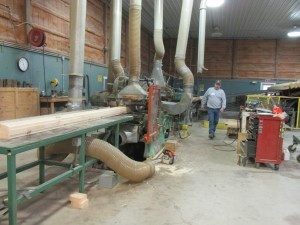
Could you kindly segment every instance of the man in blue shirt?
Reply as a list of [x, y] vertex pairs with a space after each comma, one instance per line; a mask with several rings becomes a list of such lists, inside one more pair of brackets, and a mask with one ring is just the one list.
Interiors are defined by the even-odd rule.
[[224, 111], [226, 107], [226, 97], [225, 93], [221, 88], [221, 81], [217, 80], [215, 83], [214, 87], [209, 88], [204, 95], [201, 101], [201, 106], [204, 110], [205, 106], [207, 106], [208, 117], [209, 123], [209, 138], [212, 139], [216, 136], [215, 135], [216, 127], [219, 121], [220, 113], [220, 112], [224, 112]]

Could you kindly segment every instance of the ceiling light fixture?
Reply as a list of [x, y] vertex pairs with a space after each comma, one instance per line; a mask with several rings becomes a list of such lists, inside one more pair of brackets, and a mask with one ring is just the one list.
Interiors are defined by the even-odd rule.
[[224, 0], [207, 0], [206, 5], [208, 7], [217, 7], [221, 6], [224, 2]]
[[213, 33], [212, 31], [211, 36], [215, 38], [219, 38], [222, 37], [223, 33], [222, 35], [222, 31], [221, 33], [220, 30], [218, 26], [215, 26], [213, 29]]
[[293, 30], [289, 32], [288, 31], [288, 35], [287, 33], [288, 37], [293, 37], [291, 38], [300, 37], [300, 30], [296, 28], [298, 27], [296, 26], [294, 26]]

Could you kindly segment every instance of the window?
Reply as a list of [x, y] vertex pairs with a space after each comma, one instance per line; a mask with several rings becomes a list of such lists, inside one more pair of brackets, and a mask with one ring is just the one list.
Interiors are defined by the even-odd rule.
[[276, 83], [262, 82], [260, 88], [260, 90], [266, 90], [270, 87], [276, 84]]

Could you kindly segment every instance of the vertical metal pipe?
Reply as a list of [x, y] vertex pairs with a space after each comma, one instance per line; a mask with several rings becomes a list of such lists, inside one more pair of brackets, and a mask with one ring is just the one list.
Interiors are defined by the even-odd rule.
[[31, 25], [31, 0], [26, 0], [26, 32], [28, 36], [31, 26], [30, 23]]
[[163, 40], [163, 0], [155, 0], [154, 5], [154, 44], [155, 50], [154, 63], [152, 72], [151, 77], [154, 81], [154, 84], [159, 86], [162, 88], [166, 86], [166, 84], [163, 76], [162, 67], [162, 60], [164, 56], [165, 52], [165, 50]]
[[198, 45], [198, 58], [197, 69], [197, 73], [203, 73], [203, 69], [206, 70], [207, 70], [204, 66], [204, 58], [205, 42], [205, 38], [206, 20], [206, 1], [208, 0], [201, 0], [199, 12], [199, 26]]
[[154, 3], [154, 36], [155, 54], [155, 61], [160, 61], [161, 63], [163, 56], [164, 58], [165, 50], [163, 42], [163, 0], [155, 0]]
[[189, 109], [191, 104], [193, 95], [194, 77], [190, 69], [186, 66], [185, 61], [186, 51], [188, 39], [190, 24], [193, 4], [194, 0], [183, 0], [182, 5], [180, 20], [179, 29], [176, 48], [175, 59], [175, 66], [176, 70], [183, 79], [183, 84], [184, 92], [181, 98], [180, 102], [174, 104], [169, 102], [162, 102], [162, 109], [168, 112], [169, 114], [176, 115], [180, 114]]
[[86, 16], [86, 12], [87, 0], [72, 0], [70, 7], [70, 63], [69, 86], [69, 101], [67, 105], [68, 107], [68, 111], [81, 110], [82, 108], [82, 97], [83, 83], [84, 61], [85, 38]]

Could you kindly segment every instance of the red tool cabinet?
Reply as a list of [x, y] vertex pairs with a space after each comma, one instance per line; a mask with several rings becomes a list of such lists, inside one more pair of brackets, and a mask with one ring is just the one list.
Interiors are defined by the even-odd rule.
[[259, 114], [254, 117], [258, 118], [257, 135], [257, 141], [255, 161], [255, 166], [257, 169], [260, 165], [260, 163], [269, 163], [274, 164], [274, 169], [277, 170], [279, 169], [279, 164], [281, 163], [283, 154], [282, 150], [283, 144], [283, 128], [284, 120], [278, 117], [269, 116], [265, 115], [259, 115]]

